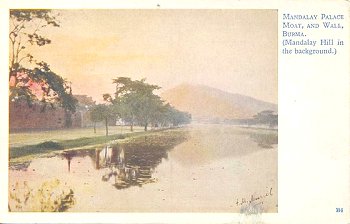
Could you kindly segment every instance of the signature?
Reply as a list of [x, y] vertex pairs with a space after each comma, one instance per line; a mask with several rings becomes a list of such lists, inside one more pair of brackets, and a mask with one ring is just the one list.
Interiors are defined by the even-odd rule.
[[[250, 204], [258, 202], [263, 199], [267, 197], [269, 197], [273, 195], [272, 190], [273, 192], [273, 188], [272, 187], [264, 193], [259, 195], [257, 195], [251, 194], [251, 196], [247, 198], [243, 198], [239, 199], [237, 198], [235, 203], [237, 207], [238, 206], [242, 206], [248, 204]], [[259, 202], [262, 204], [263, 204], [263, 201]]]

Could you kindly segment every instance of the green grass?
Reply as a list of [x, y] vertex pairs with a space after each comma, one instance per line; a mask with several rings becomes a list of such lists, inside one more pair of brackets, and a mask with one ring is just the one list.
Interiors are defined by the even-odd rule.
[[[65, 129], [55, 130], [37, 131], [14, 133], [9, 133], [9, 143], [10, 147], [19, 147], [29, 145], [42, 143], [48, 141], [54, 141], [54, 142], [73, 139], [94, 137], [105, 136], [105, 127], [97, 127], [96, 133], [94, 133], [93, 128], [92, 127], [88, 128]], [[112, 135], [130, 133], [130, 127], [126, 126], [109, 126], [109, 134]], [[143, 127], [134, 127], [134, 132], [138, 132], [143, 131]]]
[[115, 140], [119, 140], [126, 139], [132, 137], [139, 137], [144, 135], [155, 134], [153, 133], [163, 131], [161, 130], [153, 130], [155, 131], [141, 132], [137, 132], [111, 135], [107, 136], [87, 137], [57, 141], [51, 141], [51, 140], [36, 144], [25, 145], [17, 147], [10, 147], [9, 154], [10, 162], [27, 161], [41, 154], [45, 154], [66, 149], [70, 149], [86, 147], [90, 146], [91, 147], [98, 145], [102, 145]]

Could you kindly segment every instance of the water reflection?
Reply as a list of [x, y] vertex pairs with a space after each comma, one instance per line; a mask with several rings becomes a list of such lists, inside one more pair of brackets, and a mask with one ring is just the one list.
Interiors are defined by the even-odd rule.
[[125, 154], [124, 147], [119, 145], [114, 145], [113, 147], [107, 146], [102, 149], [96, 149], [95, 169], [105, 169], [105, 173], [101, 179], [106, 182], [111, 182], [114, 187], [118, 189], [122, 189], [127, 188], [131, 186], [141, 186], [144, 184], [154, 182], [157, 180], [152, 178], [153, 168], [158, 164], [153, 164], [153, 166], [144, 165], [141, 161], [133, 159], [138, 156], [131, 154]]
[[[11, 165], [9, 172], [9, 192], [19, 192], [18, 188], [12, 188], [17, 183], [27, 182], [30, 189], [39, 189], [41, 184], [52, 179], [58, 179], [63, 185], [74, 190], [75, 204], [68, 209], [73, 212], [94, 212], [98, 211], [111, 212], [240, 212], [241, 207], [234, 204], [236, 199], [248, 198], [252, 195], [265, 193], [265, 189], [273, 188], [273, 195], [263, 199], [265, 212], [276, 212], [278, 186], [277, 183], [277, 131], [256, 130], [220, 125], [199, 125], [185, 128], [153, 133], [147, 133], [147, 137], [141, 136], [107, 144], [98, 148], [68, 151], [53, 155], [44, 155], [34, 159], [30, 163], [15, 167]], [[22, 211], [33, 211], [33, 207], [25, 207]], [[266, 146], [274, 149], [264, 150]]]
[[187, 132], [178, 132], [180, 133], [164, 134], [161, 136], [153, 136], [141, 137], [131, 142], [124, 144], [107, 145], [102, 148], [98, 148], [94, 150], [80, 150], [64, 151], [61, 155], [67, 162], [68, 172], [71, 172], [71, 164], [75, 157], [84, 157], [88, 156], [92, 160], [95, 170], [103, 171], [101, 179], [103, 182], [107, 182], [113, 185], [117, 189], [124, 189], [133, 186], [138, 186], [140, 187], [145, 184], [156, 182], [158, 180], [152, 177], [156, 167], [163, 161], [161, 160], [168, 158], [168, 151], [180, 143], [187, 139]]
[[273, 148], [272, 146], [276, 144], [278, 144], [278, 137], [277, 132], [271, 131], [273, 132], [259, 133], [252, 133], [249, 135], [252, 140], [257, 143], [259, 147], [269, 149], [269, 148]]
[[27, 170], [31, 163], [31, 161], [25, 161], [27, 162], [14, 163], [10, 164], [9, 169], [10, 170], [20, 170], [27, 171]]
[[65, 151], [60, 154], [62, 158], [66, 159], [67, 161], [68, 172], [72, 171], [71, 170], [71, 163], [74, 158], [80, 157], [84, 157], [88, 156], [93, 159], [94, 155], [93, 151], [91, 150], [68, 150], [70, 151]]

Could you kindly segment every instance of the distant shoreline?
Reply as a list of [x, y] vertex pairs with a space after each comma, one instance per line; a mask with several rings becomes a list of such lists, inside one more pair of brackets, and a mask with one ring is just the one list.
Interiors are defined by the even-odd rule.
[[264, 130], [278, 131], [278, 127], [276, 128], [263, 127], [255, 126], [251, 125], [253, 126], [247, 126], [237, 125], [233, 125], [233, 126], [249, 129]]

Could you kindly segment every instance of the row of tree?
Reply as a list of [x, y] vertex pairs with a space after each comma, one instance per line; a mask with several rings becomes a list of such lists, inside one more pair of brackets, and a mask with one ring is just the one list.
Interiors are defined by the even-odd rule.
[[106, 129], [106, 135], [108, 135], [108, 127], [109, 119], [120, 119], [125, 123], [129, 124], [132, 132], [133, 130], [133, 126], [138, 125], [143, 126], [146, 132], [149, 126], [149, 125], [165, 127], [170, 125], [175, 126], [188, 123], [191, 121], [191, 116], [189, 113], [180, 111], [171, 106], [169, 103], [165, 103], [159, 96], [153, 92], [161, 88], [159, 86], [146, 83], [145, 79], [137, 80], [132, 80], [127, 77], [119, 77], [113, 80], [113, 82], [116, 86], [116, 90], [114, 94], [104, 94], [103, 96], [105, 103], [97, 105], [90, 110], [90, 118], [94, 123], [104, 121]]
[[253, 126], [264, 126], [264, 127], [273, 129], [278, 128], [278, 114], [271, 110], [266, 110], [259, 112], [252, 117], [253, 118], [243, 119], [230, 119], [232, 120], [226, 119], [224, 122], [224, 123], [236, 125]]

